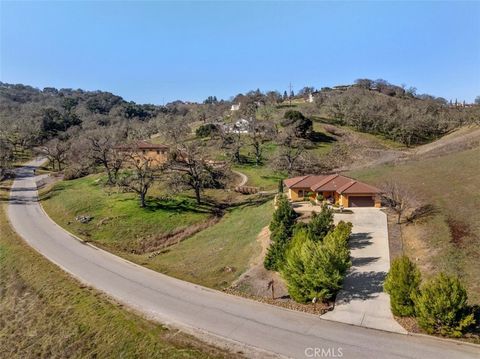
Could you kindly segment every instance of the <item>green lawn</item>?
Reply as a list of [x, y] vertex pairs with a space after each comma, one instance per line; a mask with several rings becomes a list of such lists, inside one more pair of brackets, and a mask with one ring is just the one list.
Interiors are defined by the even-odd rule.
[[480, 255], [480, 147], [439, 157], [415, 161], [395, 166], [391, 165], [377, 167], [360, 171], [350, 172], [351, 176], [379, 186], [385, 180], [394, 180], [410, 188], [423, 203], [430, 203], [436, 206], [438, 213], [423, 224], [409, 225], [403, 228], [407, 253], [413, 258], [417, 258], [425, 274], [429, 275], [440, 270], [458, 274], [468, 286], [471, 302], [480, 304], [480, 263], [478, 259]]
[[[256, 201], [247, 196], [234, 199], [234, 209], [229, 209], [220, 221], [177, 244], [167, 248], [167, 252], [150, 258], [152, 252], [158, 252], [159, 248], [143, 252], [136, 251], [148, 238], [154, 242], [156, 238], [180, 229], [202, 224], [212, 217], [212, 208], [208, 205], [197, 206], [193, 199], [183, 196], [179, 196], [168, 199], [151, 196], [148, 208], [141, 209], [135, 194], [110, 192], [99, 181], [102, 177], [97, 174], [80, 179], [59, 182], [50, 190], [46, 189], [42, 195], [42, 204], [47, 212], [57, 223], [81, 237], [128, 259], [162, 272], [197, 283], [216, 288], [222, 287], [228, 284], [246, 269], [251, 259], [259, 250], [256, 239], [261, 229], [269, 223], [273, 210], [271, 202], [265, 203]], [[89, 215], [94, 217], [89, 223], [82, 224], [74, 219], [79, 215]], [[220, 191], [226, 196], [233, 195], [241, 196], [233, 192]], [[157, 187], [151, 193], [156, 196], [160, 196], [160, 191]], [[207, 191], [206, 196], [214, 196]]]
[[249, 163], [244, 165], [236, 165], [234, 169], [245, 174], [248, 178], [247, 185], [250, 186], [261, 187], [265, 190], [270, 190], [278, 188], [278, 184], [280, 180], [286, 178], [286, 175], [280, 172], [277, 172], [265, 165], [261, 166], [250, 165]]
[[[160, 236], [204, 221], [211, 216], [211, 209], [208, 205], [197, 206], [192, 198], [179, 196], [163, 199], [156, 197], [149, 197], [148, 208], [141, 208], [135, 194], [129, 193], [120, 193], [114, 190], [108, 190], [101, 183], [102, 178], [96, 174], [84, 178], [68, 181], [59, 182], [49, 191], [42, 195], [42, 204], [47, 212], [62, 226], [76, 234], [88, 240], [107, 248], [124, 251], [128, 251], [135, 248], [138, 241], [155, 236]], [[94, 217], [89, 223], [83, 224], [74, 219], [79, 215], [88, 215]], [[152, 194], [161, 195], [157, 192], [152, 191]]]
[[231, 357], [230, 353], [223, 352], [182, 333], [166, 329], [160, 325], [150, 322], [110, 301], [107, 297], [92, 289], [85, 287], [37, 253], [22, 241], [10, 227], [5, 214], [8, 187], [6, 183], [0, 183], [0, 349], [1, 357], [10, 358], [177, 358], [208, 358]]
[[167, 252], [149, 259], [146, 255], [138, 256], [130, 255], [129, 258], [150, 268], [184, 280], [219, 289], [227, 286], [242, 273], [247, 269], [251, 260], [257, 256], [261, 249], [256, 239], [262, 228], [269, 224], [273, 211], [273, 205], [270, 200], [260, 205], [255, 204], [242, 206], [233, 210], [225, 215], [220, 222], [179, 243], [169, 248]]

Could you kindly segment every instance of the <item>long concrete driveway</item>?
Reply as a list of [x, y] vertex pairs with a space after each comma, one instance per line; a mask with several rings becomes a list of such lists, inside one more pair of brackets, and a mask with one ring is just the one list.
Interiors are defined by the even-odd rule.
[[335, 214], [335, 221], [344, 220], [353, 223], [352, 235], [349, 242], [351, 251], [352, 265], [343, 284], [343, 289], [337, 294], [334, 310], [325, 314], [321, 318], [372, 328], [402, 333], [406, 333], [405, 329], [398, 324], [394, 319], [390, 309], [390, 298], [383, 290], [383, 284], [390, 265], [387, 219], [386, 214], [376, 208], [355, 208], [353, 214]]
[[172, 278], [136, 265], [104, 251], [82, 243], [54, 224], [42, 210], [37, 201], [37, 193], [32, 170], [39, 163], [35, 161], [18, 171], [18, 176], [13, 185], [8, 213], [11, 224], [25, 241], [47, 258], [81, 281], [104, 292], [117, 300], [155, 320], [178, 327], [206, 338], [216, 338], [222, 343], [235, 343], [251, 356], [258, 352], [258, 357], [266, 357], [269, 352], [288, 357], [303, 358], [321, 357], [323, 353], [329, 353], [328, 357], [337, 357], [341, 354], [343, 358], [420, 358], [424, 359], [477, 358], [480, 352], [479, 347], [442, 341], [436, 339], [391, 333], [326, 321], [312, 315], [291, 311], [226, 294]]

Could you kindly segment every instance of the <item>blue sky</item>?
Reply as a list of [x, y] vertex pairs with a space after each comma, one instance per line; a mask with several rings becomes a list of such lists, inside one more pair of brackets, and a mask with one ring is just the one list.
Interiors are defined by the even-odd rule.
[[285, 90], [290, 82], [296, 90], [306, 85], [319, 87], [350, 83], [359, 78], [383, 78], [393, 83], [417, 87], [418, 92], [471, 102], [480, 92], [480, 2], [237, 2], [131, 2], [119, 1], [9, 2], [1, 1], [0, 78], [3, 82], [28, 84], [41, 88], [47, 86], [105, 90], [138, 102], [159, 104], [177, 99], [200, 101], [210, 95], [225, 98], [256, 88]]

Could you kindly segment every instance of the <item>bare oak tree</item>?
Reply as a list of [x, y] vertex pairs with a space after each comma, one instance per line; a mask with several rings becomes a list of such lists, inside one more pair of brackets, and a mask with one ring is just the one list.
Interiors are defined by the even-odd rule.
[[292, 133], [293, 132], [288, 131], [280, 136], [278, 144], [280, 145], [279, 152], [275, 160], [275, 166], [277, 170], [286, 171], [288, 175], [290, 175], [295, 172], [300, 172], [301, 168], [306, 160], [306, 141], [297, 137]]
[[108, 184], [114, 185], [117, 182], [118, 174], [122, 167], [126, 156], [125, 152], [116, 150], [114, 137], [110, 134], [104, 134], [96, 133], [88, 136], [89, 146], [89, 156], [95, 164], [103, 166], [108, 176]]
[[227, 180], [229, 171], [224, 165], [219, 165], [207, 160], [204, 156], [203, 152], [198, 144], [189, 142], [179, 145], [176, 152], [173, 155], [169, 166], [172, 174], [170, 182], [172, 186], [180, 190], [187, 189], [191, 189], [194, 191], [197, 204], [201, 204], [201, 192], [206, 188], [224, 188]]
[[249, 123], [248, 133], [247, 135], [249, 142], [250, 146], [253, 147], [256, 165], [260, 165], [263, 160], [263, 151], [264, 143], [270, 140], [274, 137], [275, 133], [275, 127], [269, 122], [263, 121], [259, 121], [255, 119], [251, 119]]
[[5, 140], [1, 138], [0, 139], [0, 181], [5, 177], [9, 175], [13, 167], [14, 155], [13, 147]]
[[413, 208], [415, 200], [413, 195], [410, 190], [395, 181], [390, 181], [381, 186], [383, 191], [382, 198], [383, 202], [396, 213], [397, 217], [397, 224], [400, 224], [402, 215], [408, 211]]
[[142, 208], [146, 207], [146, 197], [148, 192], [151, 187], [160, 177], [164, 173], [165, 165], [157, 160], [153, 158], [146, 156], [140, 151], [133, 149], [124, 153], [126, 166], [125, 170], [119, 175], [117, 182], [118, 185], [134, 192], [139, 196], [140, 204]]
[[38, 152], [43, 155], [49, 160], [53, 170], [62, 171], [64, 165], [66, 161], [68, 152], [70, 147], [68, 141], [63, 141], [58, 138], [54, 138], [38, 149]]

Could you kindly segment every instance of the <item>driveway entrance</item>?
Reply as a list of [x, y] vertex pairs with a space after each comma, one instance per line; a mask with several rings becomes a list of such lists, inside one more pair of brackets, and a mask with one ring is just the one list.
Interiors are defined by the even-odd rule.
[[343, 284], [343, 288], [337, 295], [334, 310], [323, 315], [322, 318], [335, 321], [394, 332], [406, 333], [405, 329], [398, 324], [394, 319], [390, 309], [390, 298], [383, 290], [383, 283], [390, 266], [387, 220], [386, 214], [375, 208], [349, 208], [355, 213], [351, 214], [335, 214], [335, 222], [342, 220], [351, 222], [353, 226], [350, 242], [352, 265]]

